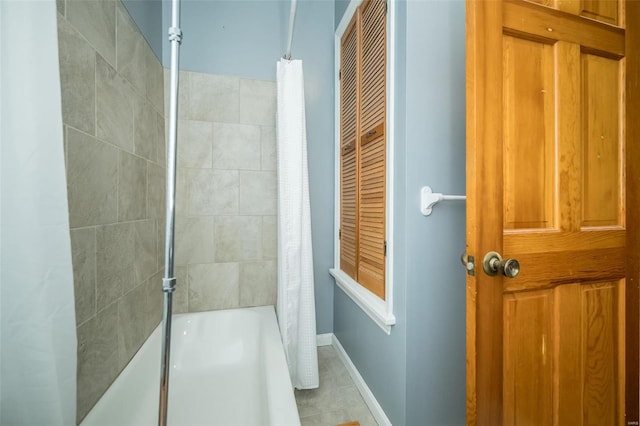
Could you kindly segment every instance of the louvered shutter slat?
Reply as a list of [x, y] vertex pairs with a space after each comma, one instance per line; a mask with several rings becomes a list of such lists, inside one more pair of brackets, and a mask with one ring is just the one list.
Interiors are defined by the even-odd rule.
[[384, 254], [385, 220], [385, 189], [386, 159], [384, 155], [379, 154], [385, 150], [385, 137], [384, 133], [371, 142], [361, 145], [361, 167], [359, 201], [359, 217], [358, 278], [360, 283], [381, 298], [385, 298], [384, 278], [385, 274]]
[[386, 59], [386, 33], [385, 0], [371, 0], [363, 5], [362, 16], [363, 25], [362, 49], [363, 53], [362, 64], [362, 107], [361, 129], [365, 132], [385, 121]]
[[385, 2], [381, 0], [370, 0], [362, 5], [362, 65], [360, 139], [359, 214], [358, 281], [380, 298], [385, 299], [385, 260], [384, 245], [385, 237], [386, 149], [385, 121], [386, 115], [386, 31]]
[[340, 223], [341, 236], [340, 245], [340, 268], [357, 281], [357, 231], [358, 210], [357, 138], [358, 81], [358, 48], [357, 25], [355, 21], [344, 35], [342, 40], [340, 69], [341, 73], [340, 87], [341, 93], [341, 154]]

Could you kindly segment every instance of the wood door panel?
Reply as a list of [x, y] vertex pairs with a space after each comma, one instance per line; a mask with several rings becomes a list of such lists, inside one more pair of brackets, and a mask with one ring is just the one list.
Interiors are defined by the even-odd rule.
[[555, 288], [554, 331], [556, 346], [554, 350], [554, 383], [558, 384], [554, 392], [555, 419], [553, 424], [560, 425], [570, 424], [583, 425], [616, 425], [622, 422], [624, 414], [620, 397], [624, 389], [620, 387], [624, 376], [624, 352], [619, 350], [624, 344], [624, 280], [618, 281], [584, 284], [576, 283]]
[[504, 424], [551, 425], [553, 413], [553, 384], [551, 355], [552, 343], [552, 317], [553, 295], [551, 290], [535, 292], [527, 292], [505, 295], [504, 305]]
[[620, 379], [618, 369], [624, 364], [619, 362], [621, 356], [618, 345], [619, 336], [624, 334], [624, 323], [620, 317], [621, 308], [617, 294], [617, 290], [622, 287], [619, 283], [612, 282], [586, 286], [582, 291], [581, 297], [582, 321], [581, 327], [582, 341], [581, 345], [583, 372], [583, 423], [587, 425], [594, 425], [619, 424], [621, 419], [618, 403], [619, 397], [618, 383]]
[[583, 0], [581, 3], [581, 15], [593, 19], [610, 24], [618, 25], [619, 17], [619, 8], [620, 6], [619, 1], [613, 0]]
[[544, 425], [619, 425], [623, 414], [618, 402], [620, 393], [619, 384], [623, 375], [624, 360], [619, 349], [624, 331], [623, 316], [624, 310], [623, 281], [586, 284], [575, 283], [543, 290], [507, 293], [504, 297], [504, 424]]
[[503, 39], [504, 61], [504, 131], [503, 135], [504, 151], [504, 217], [506, 229], [545, 228], [555, 228], [554, 220], [556, 175], [555, 152], [555, 85], [554, 81], [555, 61], [554, 47], [543, 43], [505, 35]]
[[622, 173], [622, 134], [620, 119], [620, 104], [622, 98], [620, 79], [621, 61], [582, 52], [581, 58], [582, 68], [581, 79], [582, 83], [583, 169], [583, 208], [581, 226], [609, 226], [622, 225], [624, 213], [621, 190], [623, 178]]

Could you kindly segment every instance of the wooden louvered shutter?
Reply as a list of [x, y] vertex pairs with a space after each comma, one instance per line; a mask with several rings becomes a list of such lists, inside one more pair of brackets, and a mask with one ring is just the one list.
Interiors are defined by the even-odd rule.
[[379, 0], [369, 0], [362, 5], [362, 77], [360, 103], [361, 114], [359, 140], [359, 169], [358, 272], [358, 282], [383, 299], [385, 298], [385, 226], [386, 162], [386, 139], [385, 130], [386, 106], [386, 2]]
[[340, 97], [341, 101], [340, 127], [341, 131], [340, 198], [340, 268], [357, 281], [357, 265], [356, 260], [357, 250], [358, 190], [357, 133], [358, 125], [358, 61], [359, 52], [358, 45], [358, 21], [356, 17], [352, 22], [342, 38], [341, 59]]
[[385, 127], [386, 115], [386, 0], [367, 0], [358, 9], [341, 40], [340, 115], [340, 207], [340, 269], [380, 298], [385, 299], [385, 241], [386, 143]]

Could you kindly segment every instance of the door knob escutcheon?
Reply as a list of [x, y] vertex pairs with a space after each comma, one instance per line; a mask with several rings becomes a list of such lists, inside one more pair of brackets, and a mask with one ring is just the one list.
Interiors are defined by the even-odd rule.
[[474, 256], [468, 255], [466, 251], [461, 254], [461, 255], [460, 259], [466, 270], [468, 275], [473, 276], [475, 275], [475, 261]]
[[503, 259], [499, 253], [491, 251], [486, 254], [483, 260], [483, 269], [487, 275], [493, 276], [500, 273], [509, 278], [514, 278], [519, 275], [520, 269], [519, 262], [515, 259]]

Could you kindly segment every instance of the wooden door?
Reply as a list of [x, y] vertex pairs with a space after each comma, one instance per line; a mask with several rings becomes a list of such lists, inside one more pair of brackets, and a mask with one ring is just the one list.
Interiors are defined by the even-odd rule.
[[[467, 423], [486, 425], [638, 425], [638, 291], [640, 242], [640, 1], [587, 0], [479, 1], [467, 2], [467, 253], [474, 258], [474, 274], [467, 277]], [[483, 271], [482, 259], [490, 250], [520, 261], [518, 277], [490, 276]]]

